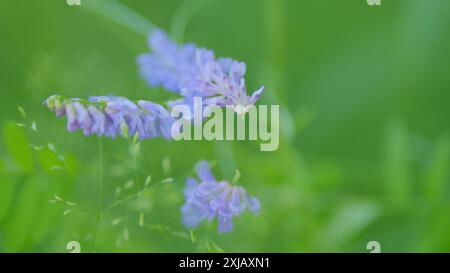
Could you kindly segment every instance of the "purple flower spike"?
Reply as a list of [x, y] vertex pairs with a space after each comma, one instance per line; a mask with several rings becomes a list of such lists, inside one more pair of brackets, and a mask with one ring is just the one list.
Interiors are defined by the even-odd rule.
[[119, 134], [125, 137], [132, 136], [137, 134], [140, 140], [159, 137], [171, 138], [170, 130], [173, 123], [173, 120], [169, 113], [163, 106], [147, 101], [140, 100], [137, 104], [123, 97], [109, 96], [90, 97], [88, 102], [80, 99], [64, 99], [59, 96], [55, 95], [50, 97], [44, 102], [51, 111], [55, 112], [58, 116], [67, 115], [67, 130], [71, 132], [81, 128], [86, 136], [93, 134], [114, 138]]
[[247, 209], [256, 214], [260, 212], [260, 204], [258, 199], [252, 196], [248, 196], [244, 188], [225, 181], [218, 182], [210, 170], [208, 163], [205, 161], [201, 161], [196, 164], [196, 169], [200, 182], [191, 177], [187, 179], [185, 190], [185, 203], [181, 208], [183, 223], [186, 227], [195, 228], [205, 219], [212, 220], [217, 217], [218, 221], [218, 232], [223, 233], [231, 231], [233, 227], [233, 217], [241, 215]]
[[149, 46], [152, 50], [151, 53], [140, 55], [138, 61], [142, 77], [147, 80], [150, 86], [161, 86], [170, 91], [178, 93], [184, 97], [172, 104], [190, 104], [195, 96], [203, 98], [210, 105], [224, 106], [227, 105], [240, 105], [245, 106], [254, 104], [259, 98], [263, 90], [263, 86], [249, 97], [247, 93], [244, 76], [246, 71], [246, 64], [228, 58], [221, 58], [215, 59], [213, 51], [208, 50], [203, 48], [199, 48], [192, 44], [178, 45], [169, 39], [165, 32], [158, 30], [152, 33], [149, 39]]

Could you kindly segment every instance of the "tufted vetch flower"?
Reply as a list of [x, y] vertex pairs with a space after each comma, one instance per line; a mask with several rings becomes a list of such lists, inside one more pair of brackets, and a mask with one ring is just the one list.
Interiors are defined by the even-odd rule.
[[185, 202], [181, 209], [183, 224], [187, 227], [192, 228], [196, 227], [204, 220], [212, 220], [217, 217], [218, 223], [218, 231], [222, 233], [231, 231], [233, 227], [233, 218], [240, 215], [247, 209], [256, 214], [260, 212], [260, 205], [259, 200], [255, 197], [248, 195], [243, 187], [224, 181], [217, 181], [215, 177], [212, 173], [206, 161], [199, 161], [196, 166], [196, 171], [200, 182], [195, 178], [191, 177], [187, 179], [184, 193], [185, 195]]
[[193, 44], [178, 45], [168, 38], [165, 32], [161, 30], [157, 30], [152, 32], [149, 38], [149, 46], [152, 50], [151, 53], [140, 55], [138, 61], [142, 77], [148, 82], [150, 86], [161, 86], [170, 91], [180, 94], [183, 97], [173, 102], [169, 105], [184, 104], [192, 104], [193, 97], [202, 97], [206, 105], [216, 105], [222, 107], [228, 105], [239, 105], [244, 106], [253, 105], [259, 98], [263, 91], [262, 87], [249, 96], [247, 93], [244, 75], [245, 77], [246, 67], [245, 63], [233, 60], [229, 58], [220, 58], [216, 59], [213, 51], [198, 47]]
[[173, 123], [173, 119], [168, 111], [161, 105], [148, 101], [140, 100], [135, 103], [128, 99], [123, 97], [113, 96], [98, 96], [90, 97], [87, 101], [76, 98], [66, 99], [56, 95], [52, 95], [43, 103], [59, 117], [67, 115], [67, 130], [71, 132], [81, 129], [85, 135], [89, 135], [93, 134], [115, 138], [118, 134], [124, 137], [138, 135], [140, 140], [151, 138], [162, 137], [169, 139], [171, 138], [171, 127]]

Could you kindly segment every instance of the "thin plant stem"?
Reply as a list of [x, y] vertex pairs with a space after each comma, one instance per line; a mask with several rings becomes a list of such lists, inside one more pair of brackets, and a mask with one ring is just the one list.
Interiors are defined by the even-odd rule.
[[82, 7], [94, 13], [104, 17], [123, 26], [128, 28], [134, 32], [145, 37], [155, 29], [154, 25], [144, 17], [120, 2], [116, 0], [98, 0], [94, 1], [86, 1], [86, 3], [83, 3]]
[[95, 216], [96, 216], [94, 229], [92, 243], [92, 253], [95, 249], [95, 244], [96, 242], [99, 223], [101, 219], [102, 214], [103, 192], [103, 144], [101, 138], [102, 137], [98, 137], [98, 193], [97, 208]]
[[170, 30], [171, 35], [173, 39], [178, 42], [183, 42], [186, 31], [187, 26], [189, 22], [206, 4], [210, 4], [211, 0], [187, 0], [182, 2], [176, 10], [172, 18]]
[[[136, 191], [138, 198], [140, 194], [139, 176], [138, 171], [138, 159], [140, 151], [140, 147], [138, 146], [137, 147], [137, 149], [136, 154], [133, 155], [134, 158], [133, 159], [134, 171], [136, 187]], [[135, 144], [133, 144], [131, 145], [139, 145], [139, 143]], [[135, 148], [136, 148], [136, 147], [132, 147]]]
[[98, 146], [99, 160], [98, 165], [99, 163], [98, 178], [99, 176], [98, 180], [99, 194], [98, 206], [98, 210], [101, 211], [101, 209], [103, 201], [103, 178], [104, 174], [103, 167], [103, 145], [101, 137], [98, 137]]

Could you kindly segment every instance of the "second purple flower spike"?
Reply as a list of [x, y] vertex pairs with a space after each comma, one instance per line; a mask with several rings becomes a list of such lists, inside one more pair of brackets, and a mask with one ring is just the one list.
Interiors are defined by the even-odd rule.
[[197, 47], [193, 44], [178, 45], [168, 38], [165, 32], [161, 30], [157, 30], [152, 32], [149, 38], [149, 45], [152, 50], [152, 53], [140, 55], [138, 59], [141, 74], [151, 86], [161, 86], [169, 91], [178, 93], [184, 97], [171, 104], [191, 104], [195, 96], [203, 98], [205, 105], [216, 105], [222, 107], [226, 105], [243, 105], [241, 106], [253, 105], [259, 98], [263, 91], [263, 87], [254, 92], [251, 96], [248, 97], [244, 78], [246, 70], [245, 63], [236, 61], [229, 58], [221, 58], [215, 59], [214, 52], [206, 49]]

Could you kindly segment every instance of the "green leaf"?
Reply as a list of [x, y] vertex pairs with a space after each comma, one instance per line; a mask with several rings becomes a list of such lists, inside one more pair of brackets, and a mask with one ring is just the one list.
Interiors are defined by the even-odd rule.
[[226, 252], [222, 249], [216, 244], [207, 237], [205, 236], [204, 238], [205, 246], [209, 254], [210, 253], [223, 253]]
[[397, 205], [402, 206], [406, 205], [410, 201], [412, 190], [412, 173], [410, 149], [411, 150], [409, 141], [410, 141], [408, 132], [405, 125], [399, 121], [394, 121], [389, 123], [387, 130], [385, 146], [385, 188], [389, 198]]
[[380, 207], [377, 203], [366, 201], [350, 201], [338, 207], [334, 213], [323, 234], [323, 243], [329, 247], [337, 247], [342, 244], [353, 238], [375, 221], [380, 214]]
[[1, 223], [6, 216], [8, 212], [11, 205], [14, 194], [15, 184], [9, 178], [5, 172], [2, 161], [0, 161], [0, 221]]
[[34, 228], [35, 217], [40, 217], [39, 214], [43, 213], [39, 208], [42, 203], [40, 201], [40, 187], [37, 180], [33, 179], [26, 182], [19, 193], [19, 196], [14, 211], [10, 216], [5, 226], [5, 237], [7, 250], [14, 252], [24, 250], [32, 235], [31, 233]]
[[18, 110], [24, 119], [25, 117], [26, 119], [26, 114], [24, 109], [20, 106], [18, 106]]
[[435, 150], [434, 156], [431, 162], [430, 166], [425, 175], [424, 186], [424, 191], [425, 195], [429, 202], [434, 203], [442, 198], [444, 191], [445, 184], [448, 180], [449, 176], [450, 156], [450, 147], [449, 142], [447, 137], [442, 137], [437, 144]]
[[150, 175], [148, 175], [145, 181], [145, 187], [148, 187], [150, 185], [152, 178], [152, 176]]
[[[49, 182], [45, 177], [40, 177], [33, 181], [39, 189], [39, 194], [34, 193], [39, 196], [36, 201], [35, 205], [40, 213], [33, 217], [33, 228], [30, 232], [30, 239], [32, 239], [32, 243], [36, 244], [42, 241], [54, 226], [55, 219], [60, 216], [60, 207], [53, 204], [49, 202], [49, 197], [51, 196], [51, 192], [60, 190], [56, 188], [62, 188], [60, 187], [56, 187]], [[66, 201], [66, 204], [71, 203]]]
[[29, 143], [26, 135], [23, 129], [18, 126], [12, 122], [5, 123], [3, 132], [4, 134], [5, 144], [8, 151], [15, 164], [25, 173], [31, 173], [34, 167], [32, 153], [29, 147]]
[[46, 172], [50, 174], [54, 174], [54, 167], [57, 166], [61, 166], [63, 169], [65, 163], [59, 159], [57, 154], [49, 148], [48, 147], [44, 147], [43, 149], [38, 152], [39, 163]]

